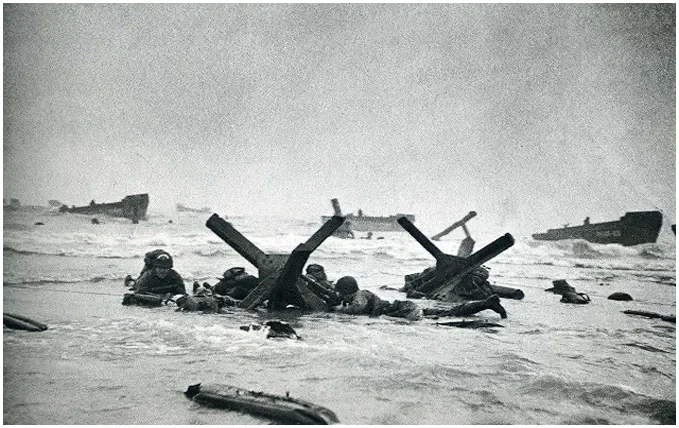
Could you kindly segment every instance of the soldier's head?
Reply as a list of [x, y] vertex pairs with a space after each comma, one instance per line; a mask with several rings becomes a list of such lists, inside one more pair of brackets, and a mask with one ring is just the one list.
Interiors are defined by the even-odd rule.
[[222, 277], [217, 279], [223, 280], [230, 281], [228, 280], [233, 280], [242, 275], [245, 274], [245, 268], [241, 267], [234, 267], [229, 269], [224, 272]]
[[327, 276], [324, 270], [323, 266], [322, 266], [318, 264], [311, 264], [309, 265], [308, 265], [306, 270], [306, 274], [318, 280], [322, 280], [323, 281], [327, 280]]
[[339, 293], [340, 297], [344, 297], [349, 296], [359, 291], [359, 288], [357, 282], [353, 277], [349, 276], [345, 276], [340, 278], [335, 285], [335, 290]]
[[155, 275], [161, 278], [166, 277], [169, 273], [173, 265], [173, 261], [170, 255], [165, 254], [161, 254], [153, 260], [152, 265], [154, 268]]

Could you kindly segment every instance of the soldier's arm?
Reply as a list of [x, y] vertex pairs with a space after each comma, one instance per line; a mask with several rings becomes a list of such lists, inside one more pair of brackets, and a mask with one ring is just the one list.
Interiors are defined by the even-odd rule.
[[173, 278], [173, 282], [175, 285], [175, 294], [187, 294], [184, 282], [181, 276], [181, 275], [176, 272], [174, 272]]
[[338, 307], [336, 310], [337, 312], [349, 314], [369, 314], [368, 307], [369, 302], [366, 294], [359, 291], [353, 296], [351, 301], [345, 306]]
[[138, 292], [149, 292], [149, 281], [150, 271], [146, 271], [138, 278], [135, 284], [135, 291]]

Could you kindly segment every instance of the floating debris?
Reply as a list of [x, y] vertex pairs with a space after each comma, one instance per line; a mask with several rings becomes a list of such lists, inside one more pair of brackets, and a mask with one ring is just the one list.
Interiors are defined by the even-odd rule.
[[13, 329], [30, 331], [35, 332], [44, 331], [48, 329], [47, 325], [34, 320], [30, 318], [18, 315], [6, 313], [3, 313], [3, 324], [9, 328]]
[[609, 301], [610, 300], [623, 301], [631, 301], [633, 300], [632, 296], [626, 293], [620, 292], [615, 292], [608, 296]]
[[267, 418], [277, 422], [288, 424], [325, 425], [339, 423], [337, 416], [329, 409], [302, 400], [290, 398], [288, 390], [285, 396], [281, 396], [246, 390], [231, 386], [204, 386], [200, 384], [191, 385], [184, 394], [189, 398], [198, 403], [206, 406], [237, 411]]

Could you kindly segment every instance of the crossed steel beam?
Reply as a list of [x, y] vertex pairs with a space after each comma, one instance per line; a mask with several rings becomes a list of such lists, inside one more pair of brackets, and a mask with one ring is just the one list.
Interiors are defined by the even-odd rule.
[[266, 300], [269, 300], [269, 308], [274, 309], [283, 309], [289, 304], [306, 307], [315, 310], [326, 310], [328, 305], [319, 297], [310, 291], [305, 281], [301, 278], [303, 269], [313, 251], [317, 248], [342, 225], [345, 219], [340, 216], [334, 216], [324, 224], [304, 243], [300, 244], [289, 254], [267, 254], [260, 249], [239, 232], [228, 222], [214, 213], [206, 222], [206, 226], [254, 266], [258, 268], [258, 285], [240, 302], [239, 307], [246, 309], [252, 309]]
[[511, 234], [507, 233], [466, 258], [451, 255], [444, 253], [411, 222], [405, 217], [400, 217], [397, 221], [416, 241], [436, 259], [436, 265], [432, 279], [420, 286], [417, 290], [426, 294], [428, 298], [439, 300], [449, 300], [453, 287], [475, 269], [498, 255], [513, 245], [515, 241]]

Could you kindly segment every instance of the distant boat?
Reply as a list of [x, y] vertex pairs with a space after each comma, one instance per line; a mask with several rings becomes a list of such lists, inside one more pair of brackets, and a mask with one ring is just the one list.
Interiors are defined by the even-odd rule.
[[140, 220], [146, 220], [146, 215], [149, 202], [149, 194], [137, 194], [135, 195], [129, 195], [119, 202], [107, 203], [102, 203], [98, 204], [93, 199], [88, 206], [79, 207], [62, 205], [59, 211], [80, 214], [94, 215], [103, 214], [116, 217], [130, 218], [135, 224]]
[[[337, 198], [331, 200], [336, 215], [345, 217], [345, 225], [353, 231], [365, 232], [386, 231], [406, 232], [397, 221], [401, 217], [406, 217], [410, 222], [415, 222], [415, 216], [411, 214], [398, 214], [387, 216], [369, 216], [363, 215], [362, 210], [359, 209], [357, 216], [351, 213], [343, 215], [340, 208]], [[322, 223], [326, 222], [332, 217], [328, 216], [321, 216]]]
[[590, 224], [586, 223], [578, 226], [568, 226], [558, 229], [550, 229], [545, 233], [532, 234], [533, 239], [551, 241], [569, 239], [583, 239], [589, 242], [607, 244], [615, 243], [627, 246], [631, 246], [646, 243], [655, 243], [658, 237], [662, 223], [662, 213], [658, 211], [641, 211], [637, 212], [628, 212], [617, 221]]
[[186, 212], [205, 213], [209, 213], [212, 211], [211, 208], [207, 207], [203, 207], [199, 209], [195, 208], [188, 207], [180, 203], [176, 203], [176, 210], [179, 212]]

